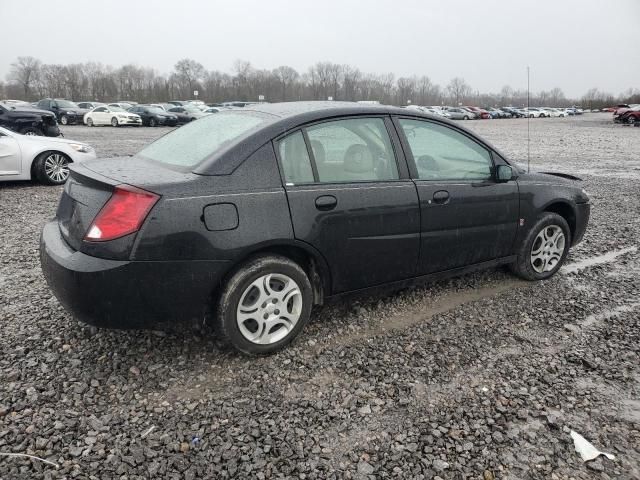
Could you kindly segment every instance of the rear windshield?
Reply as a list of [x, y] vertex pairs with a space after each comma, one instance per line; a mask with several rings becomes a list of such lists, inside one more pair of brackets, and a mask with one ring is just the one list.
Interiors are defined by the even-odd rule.
[[195, 166], [217, 151], [226, 146], [245, 134], [259, 129], [271, 117], [254, 112], [240, 113], [225, 112], [224, 114], [207, 116], [183, 126], [160, 138], [140, 151], [139, 155], [152, 160], [167, 164], [185, 167]]

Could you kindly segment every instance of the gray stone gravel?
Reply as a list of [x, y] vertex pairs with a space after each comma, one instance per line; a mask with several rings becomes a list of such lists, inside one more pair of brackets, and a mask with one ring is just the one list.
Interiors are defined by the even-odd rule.
[[[285, 351], [267, 358], [252, 359], [217, 350], [212, 338], [189, 326], [157, 332], [91, 330], [69, 317], [48, 290], [38, 264], [38, 239], [41, 226], [54, 215], [61, 188], [24, 183], [0, 184], [0, 452], [34, 455], [58, 464], [59, 468], [23, 458], [0, 457], [0, 479], [86, 479], [319, 478], [560, 479], [640, 479], [640, 221], [640, 129], [611, 125], [609, 115], [594, 114], [574, 119], [532, 119], [531, 159], [535, 169], [553, 169], [581, 175], [595, 205], [591, 225], [583, 243], [573, 250], [568, 261], [576, 266], [543, 283], [522, 283], [500, 268], [379, 297], [357, 297], [319, 308], [302, 337]], [[169, 129], [114, 129], [65, 126], [65, 136], [94, 144], [101, 156], [128, 155]], [[513, 158], [526, 158], [526, 120], [466, 122]], [[574, 428], [600, 449], [616, 454], [615, 462], [604, 458], [584, 464], [574, 451], [569, 432]], [[599, 255], [627, 248], [618, 256], [598, 264]]]

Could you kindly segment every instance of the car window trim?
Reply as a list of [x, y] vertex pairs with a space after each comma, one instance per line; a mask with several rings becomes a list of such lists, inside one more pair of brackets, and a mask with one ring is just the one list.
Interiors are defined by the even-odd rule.
[[[276, 155], [281, 176], [283, 186], [287, 187], [308, 185], [332, 185], [363, 184], [393, 182], [399, 182], [411, 180], [406, 158], [402, 149], [402, 145], [396, 145], [396, 141], [400, 141], [393, 136], [397, 134], [390, 115], [386, 114], [359, 114], [328, 118], [312, 121], [295, 127], [272, 139], [273, 148]], [[398, 178], [394, 179], [378, 180], [352, 180], [323, 182], [319, 180], [315, 159], [306, 130], [308, 128], [320, 124], [345, 120], [358, 119], [369, 119], [373, 118], [382, 119], [388, 135], [396, 165], [398, 174]], [[287, 182], [284, 175], [284, 167], [280, 156], [279, 147], [279, 142], [290, 135], [294, 134], [298, 131], [301, 131], [306, 145], [314, 177], [314, 182], [295, 183]], [[394, 126], [393, 130], [389, 129]]]
[[[423, 181], [431, 183], [444, 182], [455, 182], [467, 184], [497, 183], [495, 174], [496, 170], [496, 164], [493, 149], [489, 148], [486, 144], [475, 137], [451, 124], [438, 121], [435, 119], [416, 117], [405, 115], [392, 115], [391, 117], [403, 148], [412, 180], [417, 181]], [[407, 138], [399, 122], [402, 119], [426, 122], [447, 128], [463, 135], [483, 148], [488, 152], [491, 163], [491, 178], [482, 180], [466, 179], [430, 180], [420, 178], [414, 156]]]

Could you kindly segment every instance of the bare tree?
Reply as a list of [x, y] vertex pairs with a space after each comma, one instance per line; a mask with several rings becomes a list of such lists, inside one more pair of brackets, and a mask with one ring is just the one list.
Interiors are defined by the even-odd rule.
[[11, 69], [8, 75], [9, 81], [13, 81], [18, 83], [23, 86], [25, 99], [29, 99], [32, 85], [35, 81], [40, 69], [41, 63], [38, 59], [28, 56], [22, 56], [17, 58], [16, 62], [11, 64]]
[[281, 88], [281, 97], [282, 101], [287, 101], [287, 89], [298, 79], [299, 75], [297, 71], [291, 67], [287, 66], [280, 66], [273, 70], [273, 74], [277, 79], [280, 84]]
[[177, 62], [174, 67], [176, 78], [180, 83], [183, 90], [186, 89], [186, 92], [181, 92], [190, 98], [199, 81], [204, 78], [206, 70], [203, 65], [194, 60], [185, 58]]
[[462, 102], [468, 97], [469, 97], [472, 91], [471, 87], [468, 85], [464, 79], [459, 77], [454, 77], [447, 86], [447, 91], [448, 91], [452, 101], [457, 105]]

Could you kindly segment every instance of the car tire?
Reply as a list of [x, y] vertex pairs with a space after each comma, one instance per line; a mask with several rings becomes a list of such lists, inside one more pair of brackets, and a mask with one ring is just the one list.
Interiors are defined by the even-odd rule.
[[627, 122], [628, 124], [633, 125], [635, 122], [635, 118], [630, 116], [629, 118], [628, 116]]
[[43, 131], [36, 127], [26, 127], [22, 129], [21, 128], [20, 133], [27, 136], [44, 136]]
[[118, 127], [119, 125], [119, 123], [116, 117], [113, 117], [111, 120], [111, 126], [114, 127]]
[[571, 244], [571, 233], [567, 222], [562, 216], [551, 212], [544, 212], [529, 230], [517, 253], [517, 260], [510, 266], [513, 273], [526, 280], [533, 281], [547, 279], [554, 275], [559, 269], [565, 260]]
[[157, 125], [157, 120], [153, 118], [150, 118], [149, 121], [149, 126], [152, 127], [156, 127]]
[[93, 127], [95, 126], [93, 121], [92, 118], [87, 118], [87, 124], [89, 127]]
[[463, 118], [463, 120], [469, 120], [469, 117], [465, 115]]
[[63, 125], [68, 125], [69, 121], [68, 116], [66, 115], [62, 115], [60, 118], [60, 123]]
[[60, 152], [48, 151], [37, 156], [33, 165], [33, 171], [37, 180], [41, 183], [47, 185], [61, 185], [65, 183], [69, 176], [69, 164], [71, 162], [68, 156]]
[[[262, 255], [251, 258], [241, 265], [230, 275], [219, 296], [213, 319], [213, 328], [218, 342], [223, 346], [230, 346], [243, 353], [250, 355], [263, 355], [275, 352], [285, 347], [299, 334], [308, 321], [312, 306], [313, 296], [311, 284], [305, 271], [296, 263], [285, 257], [277, 255]], [[245, 316], [242, 321], [237, 320], [239, 315]], [[285, 317], [281, 311], [287, 312]]]

